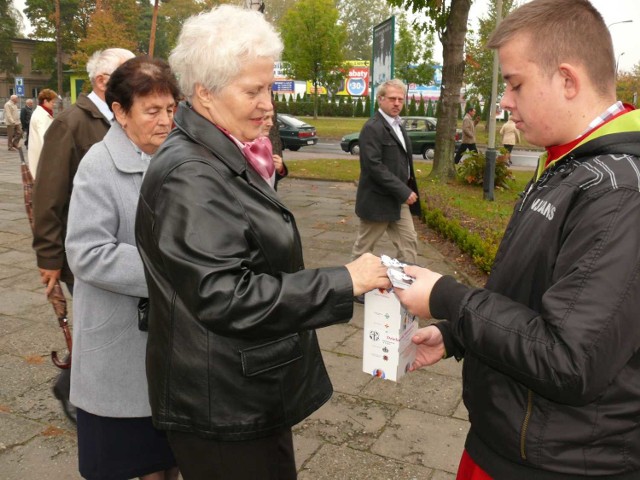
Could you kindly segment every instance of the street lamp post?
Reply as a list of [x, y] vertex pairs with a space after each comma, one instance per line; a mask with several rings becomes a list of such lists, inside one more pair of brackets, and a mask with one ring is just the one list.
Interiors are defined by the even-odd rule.
[[[631, 23], [634, 21], [631, 19], [626, 19], [628, 20], [624, 20], [611, 23], [607, 25], [608, 30], [609, 29], [613, 26], [619, 24], [627, 23]], [[615, 68], [616, 78], [617, 80], [617, 76], [619, 63], [620, 57], [626, 52], [623, 52], [618, 55]]]
[[628, 20], [619, 21], [615, 22], [612, 23], [607, 25], [607, 28], [610, 29], [610, 27], [617, 24], [628, 23], [632, 23], [633, 21], [632, 19], [628, 19]]
[[[488, 147], [485, 153], [485, 167], [483, 181], [483, 199], [489, 201], [494, 201], [495, 169], [497, 154], [495, 146], [496, 118], [497, 91], [499, 64], [497, 50], [493, 51], [493, 59], [492, 84], [490, 103], [490, 113], [488, 139]], [[502, 20], [502, 0], [496, 0], [496, 29]]]
[[621, 52], [618, 56], [616, 62], [616, 78], [617, 80], [618, 73], [618, 69], [619, 63], [621, 56], [625, 54], [625, 52]]

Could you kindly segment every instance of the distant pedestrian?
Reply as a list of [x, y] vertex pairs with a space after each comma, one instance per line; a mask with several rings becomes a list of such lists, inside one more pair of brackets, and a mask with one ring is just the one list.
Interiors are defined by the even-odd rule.
[[18, 102], [18, 98], [16, 95], [12, 95], [8, 101], [4, 104], [5, 121], [7, 128], [7, 142], [9, 151], [14, 151], [18, 146], [22, 135], [22, 131], [19, 114], [17, 106]]
[[520, 142], [520, 134], [515, 124], [510, 115], [508, 121], [501, 127], [500, 133], [502, 136], [502, 142], [504, 147], [508, 153], [508, 164], [511, 165], [511, 153], [513, 149], [514, 145]]
[[57, 93], [50, 89], [43, 89], [38, 96], [38, 105], [32, 115], [27, 136], [31, 137], [31, 148], [28, 149], [28, 161], [29, 169], [34, 179], [36, 178], [37, 167], [43, 144], [45, 133], [53, 121], [53, 110], [57, 101], [58, 97]]
[[288, 170], [283, 160], [282, 155], [273, 154], [273, 147], [269, 137], [269, 133], [274, 124], [274, 115], [273, 111], [266, 114], [263, 120], [262, 132], [263, 136], [258, 138], [263, 138], [270, 146], [275, 169], [275, 178], [274, 189], [277, 190], [277, 186], [279, 181], [288, 175]]
[[477, 111], [472, 106], [466, 109], [466, 114], [463, 120], [462, 129], [463, 132], [462, 141], [456, 152], [453, 163], [458, 164], [460, 161], [464, 152], [468, 150], [477, 152], [475, 131], [475, 127], [479, 119], [475, 117]]
[[31, 118], [33, 111], [33, 99], [27, 99], [25, 106], [21, 109], [20, 116], [20, 120], [23, 131], [25, 134], [25, 146], [28, 147], [29, 131], [29, 127]]

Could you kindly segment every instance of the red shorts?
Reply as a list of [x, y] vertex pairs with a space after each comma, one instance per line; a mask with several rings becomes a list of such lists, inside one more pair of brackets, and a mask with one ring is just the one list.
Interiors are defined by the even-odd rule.
[[490, 476], [475, 463], [465, 450], [464, 450], [460, 461], [459, 468], [457, 473], [456, 480], [492, 480], [492, 477]]

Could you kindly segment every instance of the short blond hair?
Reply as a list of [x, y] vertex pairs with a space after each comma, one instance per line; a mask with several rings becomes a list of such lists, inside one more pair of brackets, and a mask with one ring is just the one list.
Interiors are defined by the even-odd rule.
[[397, 88], [403, 90], [403, 96], [406, 96], [407, 91], [407, 87], [401, 80], [397, 79], [393, 79], [383, 82], [377, 89], [377, 98], [379, 99], [385, 96], [388, 88]]
[[528, 51], [522, 52], [522, 56], [527, 56], [547, 74], [552, 75], [561, 63], [579, 64], [584, 67], [591, 82], [601, 96], [615, 95], [615, 57], [610, 33], [601, 15], [588, 0], [533, 0], [510, 13], [493, 33], [487, 44], [487, 48], [498, 49], [518, 35], [528, 35], [530, 40]]

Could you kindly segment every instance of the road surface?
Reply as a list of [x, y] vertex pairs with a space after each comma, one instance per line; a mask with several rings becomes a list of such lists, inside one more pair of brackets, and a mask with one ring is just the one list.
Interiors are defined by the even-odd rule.
[[[357, 159], [357, 157], [341, 150], [340, 146], [338, 141], [321, 141], [315, 145], [302, 147], [299, 151], [296, 152], [285, 150], [284, 155], [285, 160], [329, 159], [337, 158], [338, 159]], [[517, 167], [534, 169], [537, 163], [537, 159], [541, 152], [538, 151], [518, 150], [514, 149], [512, 153], [512, 158], [513, 166]], [[414, 161], [424, 161], [421, 155], [414, 155]], [[480, 147], [481, 152], [484, 147]]]

